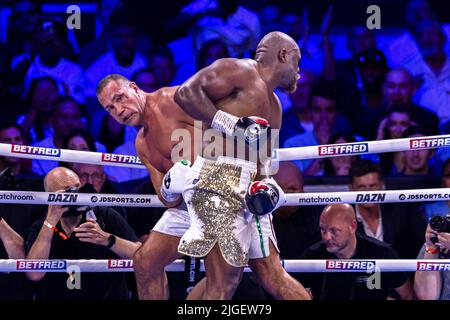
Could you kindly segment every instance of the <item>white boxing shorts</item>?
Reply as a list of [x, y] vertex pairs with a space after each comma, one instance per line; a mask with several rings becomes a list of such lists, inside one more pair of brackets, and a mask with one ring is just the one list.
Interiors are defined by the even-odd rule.
[[192, 167], [194, 175], [193, 185], [188, 186], [183, 193], [183, 197], [186, 203], [191, 221], [191, 225], [181, 239], [178, 250], [182, 254], [195, 257], [205, 257], [217, 243], [226, 262], [231, 265], [237, 267], [245, 266], [248, 261], [250, 246], [252, 239], [251, 222], [253, 215], [246, 210], [245, 195], [249, 185], [256, 175], [257, 170], [256, 163], [229, 157], [220, 157], [216, 160], [209, 160], [198, 156]]

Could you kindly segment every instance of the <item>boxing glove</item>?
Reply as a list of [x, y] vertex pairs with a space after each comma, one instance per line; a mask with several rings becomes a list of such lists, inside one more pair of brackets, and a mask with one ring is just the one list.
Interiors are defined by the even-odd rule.
[[234, 136], [241, 140], [245, 141], [248, 145], [259, 140], [263, 135], [268, 136], [270, 135], [270, 129], [271, 129], [267, 120], [260, 117], [253, 116], [249, 117], [242, 117], [240, 118], [223, 111], [219, 110], [215, 115], [211, 124], [211, 127], [223, 133], [230, 136]]
[[280, 186], [276, 183], [274, 179], [268, 178], [261, 181], [255, 181], [250, 184], [245, 198], [246, 204], [250, 212], [256, 215], [264, 215], [272, 212], [278, 208], [286, 202], [286, 197], [283, 191]]
[[188, 185], [193, 182], [194, 176], [190, 162], [186, 160], [181, 160], [173, 165], [173, 166], [165, 175], [160, 190], [161, 197], [168, 202], [176, 201]]

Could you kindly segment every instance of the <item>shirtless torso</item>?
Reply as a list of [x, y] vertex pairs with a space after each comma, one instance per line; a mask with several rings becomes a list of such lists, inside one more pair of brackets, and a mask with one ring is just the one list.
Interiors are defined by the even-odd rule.
[[[172, 138], [172, 133], [177, 129], [186, 129], [190, 134], [191, 142], [190, 161], [194, 162], [196, 156], [194, 148], [194, 120], [181, 109], [174, 100], [174, 95], [178, 87], [166, 87], [146, 95], [145, 119], [146, 125], [140, 129], [136, 139], [136, 149], [140, 159], [146, 166], [150, 173], [155, 190], [159, 191], [163, 175], [173, 166], [172, 150], [181, 141]], [[265, 82], [260, 77], [256, 68], [256, 63], [252, 60], [234, 60], [237, 64], [242, 64], [246, 71], [236, 85], [236, 89], [229, 95], [214, 101], [219, 109], [233, 114], [240, 117], [249, 116], [258, 116], [267, 119], [272, 129], [279, 129], [281, 125], [281, 106], [275, 94], [267, 89]], [[208, 142], [202, 142], [203, 150]], [[203, 124], [201, 129], [206, 130], [207, 126]]]

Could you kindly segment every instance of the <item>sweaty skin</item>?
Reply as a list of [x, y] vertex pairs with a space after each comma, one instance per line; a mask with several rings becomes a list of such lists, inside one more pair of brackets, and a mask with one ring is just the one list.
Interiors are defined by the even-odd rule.
[[[261, 56], [266, 52], [267, 59], [262, 62], [251, 60], [223, 59], [218, 60], [210, 66], [201, 70], [181, 87], [163, 88], [151, 93], [145, 93], [133, 83], [119, 84], [118, 80], [109, 82], [98, 95], [101, 104], [119, 122], [126, 125], [142, 125], [136, 139], [136, 148], [139, 157], [149, 170], [153, 184], [158, 195], [164, 175], [173, 165], [172, 150], [181, 141], [172, 141], [172, 135], [175, 129], [186, 129], [190, 134], [190, 138], [194, 139], [194, 119], [203, 120], [203, 130], [208, 128], [212, 118], [217, 110], [228, 112], [238, 117], [258, 116], [267, 119], [272, 129], [279, 129], [281, 125], [281, 104], [273, 92], [276, 87], [294, 90], [298, 79], [298, 64], [300, 53], [295, 41], [291, 40], [275, 47], [271, 41], [267, 41], [262, 47]], [[165, 299], [169, 298], [168, 287], [164, 267], [177, 258], [179, 238], [157, 232], [151, 232], [149, 238], [134, 257], [138, 291], [141, 299]], [[281, 266], [274, 244], [270, 243], [270, 256], [262, 259], [255, 259], [252, 268], [266, 289], [277, 299], [308, 299], [308, 295], [302, 286], [291, 279]], [[216, 283], [222, 289], [229, 286], [224, 292], [234, 291], [235, 286], [227, 275], [220, 273], [211, 275], [210, 283]], [[205, 298], [204, 287], [207, 278], [204, 278], [188, 296], [194, 299]], [[189, 89], [196, 89], [199, 84], [207, 100], [191, 95]], [[189, 157], [181, 154], [180, 158], [188, 159], [193, 163], [196, 157], [193, 140]], [[182, 199], [172, 203], [167, 203], [160, 198], [167, 207], [177, 206]], [[213, 249], [209, 255], [222, 255]], [[277, 52], [268, 52], [268, 47], [275, 48]], [[235, 153], [231, 152], [224, 155], [235, 157]], [[218, 295], [214, 299], [226, 298]], [[205, 143], [200, 149], [205, 150]]]
[[[189, 160], [193, 163], [196, 156], [194, 148], [194, 120], [182, 110], [174, 100], [174, 95], [179, 87], [166, 87], [147, 95], [144, 114], [146, 126], [141, 128], [136, 139], [136, 149], [140, 158], [149, 170], [155, 190], [159, 191], [163, 176], [173, 165], [171, 155], [172, 149], [180, 142], [170, 140], [174, 129], [185, 129], [190, 132], [191, 140], [191, 156]], [[210, 81], [212, 90], [208, 91], [214, 99], [217, 108], [230, 113], [239, 117], [250, 116], [259, 116], [268, 120], [272, 129], [280, 129], [282, 111], [280, 103], [273, 91], [269, 91], [265, 83], [258, 74], [255, 61], [249, 60], [221, 59], [211, 66], [210, 72], [215, 72], [221, 76]], [[207, 125], [203, 124], [203, 130], [207, 129]], [[239, 66], [230, 68], [230, 64]], [[240, 72], [236, 72], [234, 68], [239, 68]]]

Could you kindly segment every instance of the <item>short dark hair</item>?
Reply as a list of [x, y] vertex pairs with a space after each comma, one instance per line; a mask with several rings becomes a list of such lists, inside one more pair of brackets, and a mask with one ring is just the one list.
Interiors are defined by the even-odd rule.
[[353, 162], [351, 166], [349, 171], [350, 181], [351, 185], [354, 181], [354, 179], [371, 173], [377, 173], [381, 181], [383, 177], [382, 175], [382, 171], [380, 166], [372, 161], [367, 159], [358, 159]]
[[56, 112], [59, 105], [66, 102], [72, 102], [78, 106], [81, 114], [82, 112], [83, 114], [83, 109], [81, 105], [73, 98], [69, 96], [64, 96], [57, 98], [53, 103], [51, 109], [51, 115], [54, 115]]
[[96, 95], [98, 96], [109, 83], [113, 81], [117, 82], [118, 81], [123, 81], [127, 83], [131, 82], [130, 81], [129, 79], [119, 74], [111, 74], [101, 79], [97, 86], [96, 91]]
[[401, 104], [396, 104], [392, 106], [387, 110], [387, 116], [389, 116], [393, 113], [407, 113], [411, 118], [411, 112], [409, 108], [405, 105]]
[[423, 129], [422, 131], [422, 128], [416, 125], [412, 125], [414, 126], [411, 126], [404, 131], [403, 136], [405, 138], [412, 137], [410, 136], [417, 135], [425, 136], [427, 135]]
[[48, 81], [52, 83], [56, 89], [57, 91], [58, 89], [57, 81], [53, 78], [49, 76], [44, 76], [42, 77], [38, 77], [33, 79], [31, 82], [28, 93], [28, 101], [32, 101], [31, 100], [37, 88], [37, 85], [42, 81]]
[[150, 64], [152, 64], [152, 60], [157, 57], [163, 57], [169, 59], [173, 65], [175, 65], [175, 61], [173, 53], [170, 48], [169, 48], [165, 46], [159, 46], [150, 53], [149, 60]]
[[311, 107], [312, 103], [312, 98], [315, 96], [321, 97], [330, 100], [337, 102], [337, 98], [336, 89], [333, 85], [324, 83], [320, 83], [313, 87], [309, 96], [309, 107]]
[[[335, 144], [339, 139], [343, 139], [346, 143], [355, 143], [356, 141], [355, 137], [352, 134], [344, 132], [337, 132], [331, 136], [327, 142], [327, 144]], [[324, 175], [327, 176], [334, 176], [335, 174], [330, 158], [324, 158], [323, 161]], [[356, 155], [356, 159], [360, 158]]]
[[79, 136], [83, 138], [86, 142], [89, 148], [89, 151], [97, 152], [97, 150], [94, 139], [85, 129], [81, 128], [75, 128], [66, 135], [63, 140], [62, 147], [64, 149], [68, 149], [68, 145], [70, 140], [74, 137]]
[[6, 129], [13, 128], [15, 128], [20, 131], [20, 132], [23, 138], [23, 130], [21, 126], [14, 122], [9, 120], [5, 120], [0, 122], [0, 132]]

